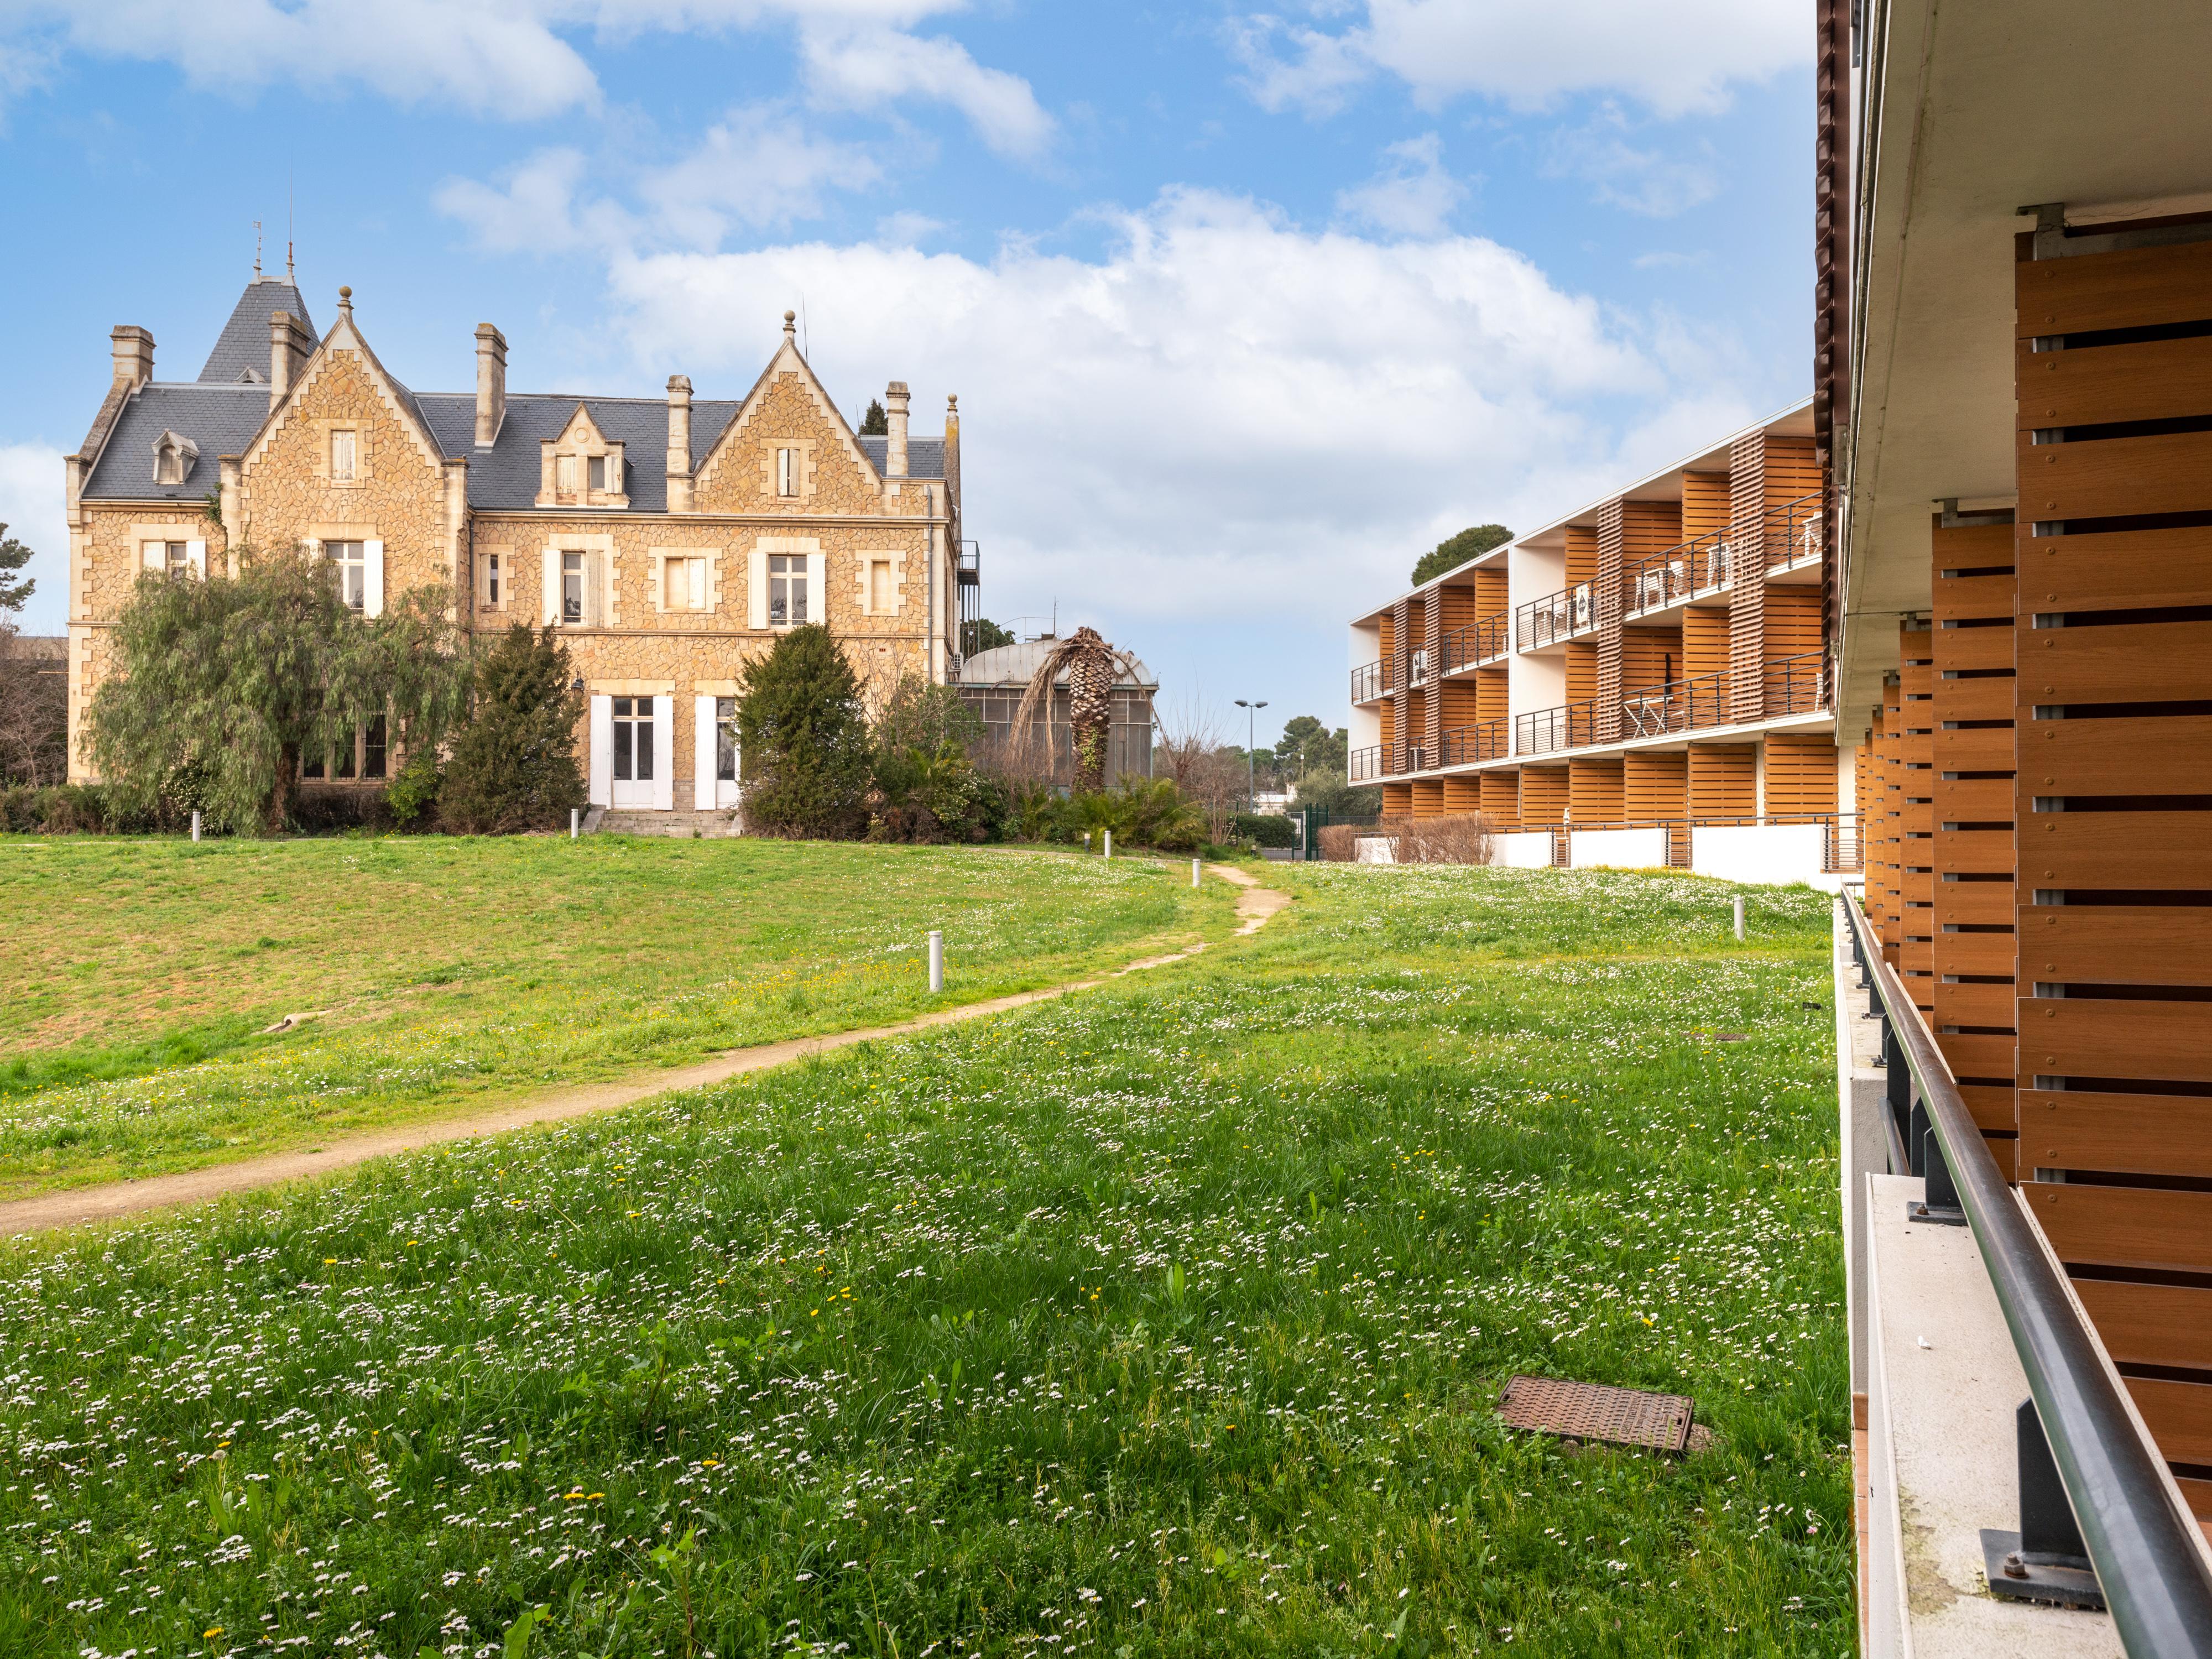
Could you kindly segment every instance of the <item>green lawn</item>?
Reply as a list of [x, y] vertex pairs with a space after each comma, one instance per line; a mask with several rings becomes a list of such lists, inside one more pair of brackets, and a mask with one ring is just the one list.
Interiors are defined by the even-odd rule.
[[[1229, 931], [1234, 896], [1221, 882], [1194, 893], [1185, 866], [996, 850], [625, 838], [304, 840], [276, 842], [0, 837], [0, 913], [16, 920], [0, 980], [0, 1195], [218, 1163], [364, 1129], [482, 1107], [560, 1083], [600, 1079], [761, 1042], [866, 1026], [1063, 980], [1159, 947]], [[930, 998], [921, 953], [929, 927], [946, 934], [947, 992]], [[284, 1033], [261, 1035], [287, 1014], [313, 1016]]]
[[[616, 1115], [375, 1164], [318, 1188], [84, 1237], [0, 1246], [0, 1650], [13, 1655], [1844, 1655], [1854, 1645], [1848, 1424], [1822, 897], [1753, 892], [1749, 946], [1728, 940], [1728, 888], [1680, 876], [1322, 867], [1276, 872], [1301, 899], [1249, 944], [1013, 1015], [858, 1048]], [[1716, 1444], [1681, 1462], [1508, 1433], [1492, 1415], [1498, 1387], [1519, 1370], [1691, 1393]]]

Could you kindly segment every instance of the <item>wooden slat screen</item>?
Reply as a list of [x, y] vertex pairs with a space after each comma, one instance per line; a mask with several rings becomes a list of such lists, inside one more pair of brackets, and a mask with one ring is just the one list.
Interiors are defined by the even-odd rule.
[[1769, 817], [1804, 817], [1832, 814], [1837, 810], [1838, 752], [1831, 736], [1826, 733], [1800, 734], [1772, 732], [1765, 740], [1765, 815]]
[[1525, 826], [1556, 825], [1564, 822], [1569, 797], [1567, 769], [1563, 767], [1522, 767], [1520, 770], [1520, 819]]
[[1594, 580], [1597, 574], [1598, 550], [1598, 527], [1594, 525], [1569, 525], [1564, 531], [1565, 557], [1564, 562], [1565, 585], [1570, 588], [1582, 582]]
[[1765, 596], [1762, 650], [1764, 660], [1770, 662], [1820, 652], [1822, 646], [1822, 611], [1819, 587], [1809, 584], [1772, 585]]
[[1598, 695], [1598, 647], [1586, 641], [1570, 641], [1565, 648], [1565, 699], [1570, 703], [1577, 703]]
[[1505, 717], [1508, 712], [1508, 671], [1502, 667], [1479, 670], [1474, 677], [1477, 699], [1477, 720], [1485, 721]]
[[1761, 542], [1766, 502], [1766, 440], [1757, 434], [1736, 441], [1730, 453], [1730, 512], [1729, 540], [1734, 554], [1734, 573], [1729, 603], [1730, 708], [1735, 721], [1753, 722], [1763, 716], [1764, 617], [1767, 586], [1763, 579]]
[[1666, 629], [1626, 628], [1620, 630], [1620, 689], [1622, 695], [1658, 687], [1683, 677], [1683, 636], [1680, 632]]
[[[1932, 631], [1925, 626], [1908, 626], [1900, 630], [1900, 714], [1902, 721], [1898, 780], [1901, 791], [1899, 826], [1899, 976], [1924, 1017], [1932, 1012], [1934, 999], [1935, 866], [1933, 659]], [[1990, 860], [2010, 855], [1992, 848], [1984, 855]], [[1953, 859], [1963, 855], [1955, 838], [1950, 849]]]
[[1444, 810], [1444, 792], [1442, 780], [1418, 779], [1412, 783], [1411, 815], [1417, 819], [1442, 816]]
[[1504, 614], [1508, 609], [1508, 574], [1503, 567], [1481, 568], [1474, 573], [1477, 617], [1484, 618]]
[[[2167, 1458], [2196, 1476], [2212, 1461], [2212, 1364], [2204, 1286], [2212, 1270], [2212, 241], [2034, 260], [2024, 237], [2016, 275], [2019, 514], [2015, 534], [2018, 1115], [2023, 1195], [2062, 1260], [2068, 1263], [2153, 1436]], [[2148, 433], [2134, 423], [2153, 421], [2185, 428]]]
[[1686, 755], [1682, 751], [1663, 752], [1634, 751], [1624, 757], [1624, 805], [1626, 821], [1635, 823], [1683, 818], [1686, 805]]
[[1692, 744], [1687, 750], [1686, 806], [1689, 816], [1696, 819], [1750, 819], [1756, 813], [1757, 757], [1753, 744]]
[[1726, 672], [1729, 666], [1729, 611], [1720, 607], [1695, 606], [1682, 613], [1682, 678], [1698, 678], [1709, 674]]
[[1476, 775], [1453, 775], [1443, 779], [1443, 810], [1447, 814], [1472, 813], [1481, 810], [1480, 779]]
[[1619, 738], [1621, 721], [1620, 705], [1623, 690], [1622, 632], [1618, 623], [1618, 605], [1607, 603], [1620, 592], [1626, 534], [1626, 501], [1617, 499], [1600, 507], [1596, 535], [1597, 562], [1593, 602], [1600, 628], [1595, 641], [1593, 695], [1598, 699], [1594, 732], [1598, 742], [1611, 742]]
[[1987, 1137], [2006, 1140], [1999, 1161], [2009, 1167], [2016, 1133], [2014, 774], [2011, 763], [2014, 590], [2013, 527], [2009, 521], [1943, 526], [1940, 515], [1931, 528], [1936, 842], [1934, 1031], [1967, 1105]]
[[1618, 759], [1571, 759], [1568, 767], [1571, 823], [1581, 826], [1601, 826], [1623, 823], [1624, 786], [1622, 761]]
[[1726, 472], [1691, 472], [1683, 474], [1680, 540], [1687, 541], [1728, 531], [1730, 517], [1729, 477]]
[[1476, 722], [1480, 717], [1479, 711], [1479, 689], [1474, 676], [1463, 676], [1457, 678], [1443, 681], [1436, 688], [1440, 708], [1440, 730], [1449, 731]]
[[1474, 622], [1480, 613], [1474, 589], [1472, 585], [1450, 585], [1437, 590], [1440, 615], [1440, 626], [1443, 632], [1449, 633]]
[[1386, 783], [1382, 786], [1382, 811], [1383, 817], [1395, 818], [1409, 817], [1411, 813], [1412, 786], [1406, 783]]
[[1477, 774], [1480, 788], [1480, 806], [1499, 829], [1516, 829], [1521, 822], [1520, 795], [1520, 775], [1517, 769], [1504, 768]]

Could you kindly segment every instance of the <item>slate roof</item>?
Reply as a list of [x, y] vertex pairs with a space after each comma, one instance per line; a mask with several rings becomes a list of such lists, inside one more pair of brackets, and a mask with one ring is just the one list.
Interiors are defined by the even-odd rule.
[[[86, 499], [203, 501], [219, 483], [218, 457], [241, 454], [268, 416], [270, 392], [266, 382], [259, 385], [203, 383], [149, 384], [127, 400], [82, 493]], [[173, 429], [198, 446], [198, 455], [180, 484], [163, 485], [155, 483], [155, 446], [165, 429]]]
[[286, 311], [306, 327], [311, 343], [320, 339], [309, 317], [303, 297], [290, 282], [266, 275], [248, 283], [197, 379], [201, 383], [238, 383], [250, 373], [266, 389], [270, 365], [270, 317], [276, 311]]
[[[266, 276], [248, 286], [196, 382], [148, 384], [129, 398], [82, 489], [86, 499], [202, 501], [218, 484], [218, 457], [242, 455], [268, 416], [269, 315], [281, 308], [306, 321], [305, 305], [291, 284]], [[540, 487], [542, 441], [559, 436], [580, 402], [605, 436], [625, 446], [625, 485], [633, 513], [665, 513], [668, 408], [664, 398], [604, 398], [576, 393], [509, 393], [501, 431], [489, 452], [474, 447], [475, 393], [415, 393], [392, 378], [398, 394], [410, 404], [447, 458], [467, 457], [469, 505], [477, 511], [532, 509]], [[691, 416], [691, 453], [696, 470], [743, 406], [740, 400], [694, 398]], [[196, 443], [199, 454], [181, 484], [155, 485], [154, 444], [167, 429]], [[944, 440], [916, 437], [908, 440], [909, 477], [940, 480], [944, 476]], [[880, 472], [885, 463], [888, 439], [878, 435], [858, 440]], [[258, 384], [238, 380], [248, 367], [263, 376]]]

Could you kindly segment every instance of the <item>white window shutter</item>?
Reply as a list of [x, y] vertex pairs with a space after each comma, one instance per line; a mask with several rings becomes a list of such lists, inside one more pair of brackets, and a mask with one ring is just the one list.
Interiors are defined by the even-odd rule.
[[659, 811], [673, 810], [674, 732], [673, 714], [674, 697], [664, 695], [653, 698], [656, 748], [653, 806]]
[[595, 695], [589, 698], [588, 799], [595, 807], [611, 805], [612, 724], [612, 696]]
[[811, 623], [827, 623], [829, 608], [827, 586], [826, 556], [819, 552], [806, 555], [808, 599], [806, 621]]
[[204, 540], [191, 540], [185, 543], [187, 570], [196, 580], [206, 580], [207, 544]]
[[561, 615], [561, 585], [560, 555], [557, 550], [549, 547], [542, 554], [543, 585], [543, 624], [550, 627], [559, 622]]
[[384, 543], [378, 538], [363, 542], [364, 578], [364, 599], [363, 613], [366, 617], [375, 618], [383, 615], [385, 602]]
[[717, 701], [714, 696], [702, 695], [695, 696], [695, 807], [701, 811], [710, 811], [716, 805]]
[[756, 630], [769, 628], [768, 554], [757, 547], [750, 555], [748, 578], [749, 626]]
[[322, 556], [321, 542], [319, 538], [308, 538], [302, 539], [302, 544], [309, 559], [313, 561], [319, 560]]
[[143, 544], [142, 555], [143, 569], [158, 574], [166, 572], [166, 544], [161, 542], [149, 542]]

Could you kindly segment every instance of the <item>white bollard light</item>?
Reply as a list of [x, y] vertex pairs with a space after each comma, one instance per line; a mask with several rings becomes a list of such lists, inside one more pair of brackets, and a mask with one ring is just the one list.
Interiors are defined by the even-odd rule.
[[1745, 939], [1745, 900], [1739, 895], [1734, 898], [1734, 937], [1739, 943]]
[[580, 813], [579, 809], [572, 808], [571, 812], [570, 834], [572, 841], [579, 838]]
[[1194, 889], [1201, 885], [1201, 860], [1194, 858], [1192, 861], [1191, 870], [1192, 885]]
[[944, 987], [944, 954], [943, 936], [940, 931], [932, 930], [927, 934], [927, 952], [929, 989], [933, 994], [942, 993]]
[[196, 809], [191, 812], [191, 840], [197, 844], [201, 839], [201, 812]]
[[1103, 831], [1103, 856], [1110, 860], [1112, 851], [1112, 834], [1110, 829], [1107, 829]]

